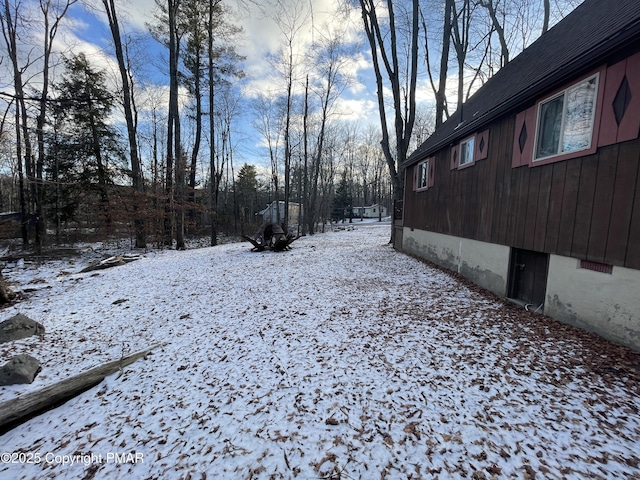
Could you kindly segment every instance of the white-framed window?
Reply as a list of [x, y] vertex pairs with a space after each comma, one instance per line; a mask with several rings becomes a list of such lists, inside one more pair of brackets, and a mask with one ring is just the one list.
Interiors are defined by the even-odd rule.
[[538, 103], [535, 142], [534, 161], [542, 160], [572, 152], [584, 150], [591, 148], [597, 100], [599, 73], [593, 75]]
[[463, 140], [460, 144], [460, 161], [459, 166], [461, 167], [465, 165], [473, 163], [474, 159], [475, 143], [475, 136]]
[[428, 187], [429, 183], [429, 159], [421, 162], [417, 165], [417, 178], [416, 189], [424, 189]]

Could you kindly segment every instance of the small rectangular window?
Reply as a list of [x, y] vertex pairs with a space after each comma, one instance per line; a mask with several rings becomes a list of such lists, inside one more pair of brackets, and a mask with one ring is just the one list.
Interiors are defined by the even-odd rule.
[[596, 74], [539, 103], [536, 133], [535, 161], [545, 159], [566, 153], [589, 149], [591, 146], [595, 116], [599, 75]]
[[419, 189], [426, 189], [429, 185], [429, 160], [424, 160], [426, 161], [420, 162], [417, 166], [417, 183], [416, 187], [419, 191]]
[[460, 147], [460, 161], [459, 165], [462, 166], [473, 163], [474, 158], [475, 144], [475, 137], [471, 137], [461, 142]]

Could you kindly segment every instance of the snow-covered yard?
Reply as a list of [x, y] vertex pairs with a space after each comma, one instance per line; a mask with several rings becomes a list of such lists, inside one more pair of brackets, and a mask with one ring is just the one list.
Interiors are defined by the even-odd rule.
[[83, 265], [6, 270], [6, 279], [26, 283], [29, 275], [38, 277], [27, 299], [0, 312], [0, 320], [20, 312], [46, 325], [46, 336], [0, 345], [1, 364], [17, 353], [29, 353], [43, 362], [43, 370], [31, 386], [0, 387], [0, 403], [158, 342], [165, 345], [76, 398], [0, 436], [0, 451], [25, 453], [37, 463], [0, 463], [0, 479], [41, 478], [275, 479], [562, 478], [640, 478], [640, 357], [628, 350], [506, 304], [419, 261], [394, 251], [388, 244], [389, 226], [370, 225], [298, 239], [287, 253], [252, 253], [247, 243], [186, 251], [153, 253], [136, 262], [98, 272], [78, 274]]

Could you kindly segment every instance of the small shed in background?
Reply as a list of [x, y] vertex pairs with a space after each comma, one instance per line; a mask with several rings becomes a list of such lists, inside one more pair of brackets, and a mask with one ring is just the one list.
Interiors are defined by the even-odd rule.
[[[273, 201], [264, 209], [256, 213], [256, 216], [261, 220], [262, 224], [281, 223], [284, 218], [284, 213], [285, 201]], [[297, 224], [300, 213], [300, 203], [289, 202], [289, 224]]]
[[379, 204], [375, 204], [370, 206], [356, 207], [353, 208], [353, 216], [363, 218], [372, 218], [387, 217], [387, 208]]

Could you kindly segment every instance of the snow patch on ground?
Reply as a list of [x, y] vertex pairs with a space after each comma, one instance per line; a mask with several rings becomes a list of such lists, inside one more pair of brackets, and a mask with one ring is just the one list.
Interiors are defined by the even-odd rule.
[[[388, 245], [389, 226], [355, 224], [353, 229], [300, 238], [287, 253], [251, 252], [247, 242], [194, 250], [151, 252], [140, 260], [100, 272], [78, 273], [84, 265], [52, 262], [45, 265], [17, 267], [5, 273], [8, 280], [34, 286], [27, 299], [0, 312], [3, 319], [20, 312], [44, 324], [47, 334], [0, 346], [2, 364], [15, 354], [27, 352], [42, 361], [43, 369], [32, 385], [0, 388], [0, 403], [161, 341], [164, 346], [66, 404], [33, 419], [0, 437], [3, 452], [38, 453], [42, 461], [30, 464], [0, 463], [0, 478], [25, 479], [58, 478], [302, 478], [398, 479], [480, 477], [492, 478], [639, 478], [640, 410], [638, 356], [623, 348], [508, 305], [448, 274], [398, 252]], [[123, 464], [106, 454], [132, 453]], [[74, 466], [60, 463], [76, 454]]]

